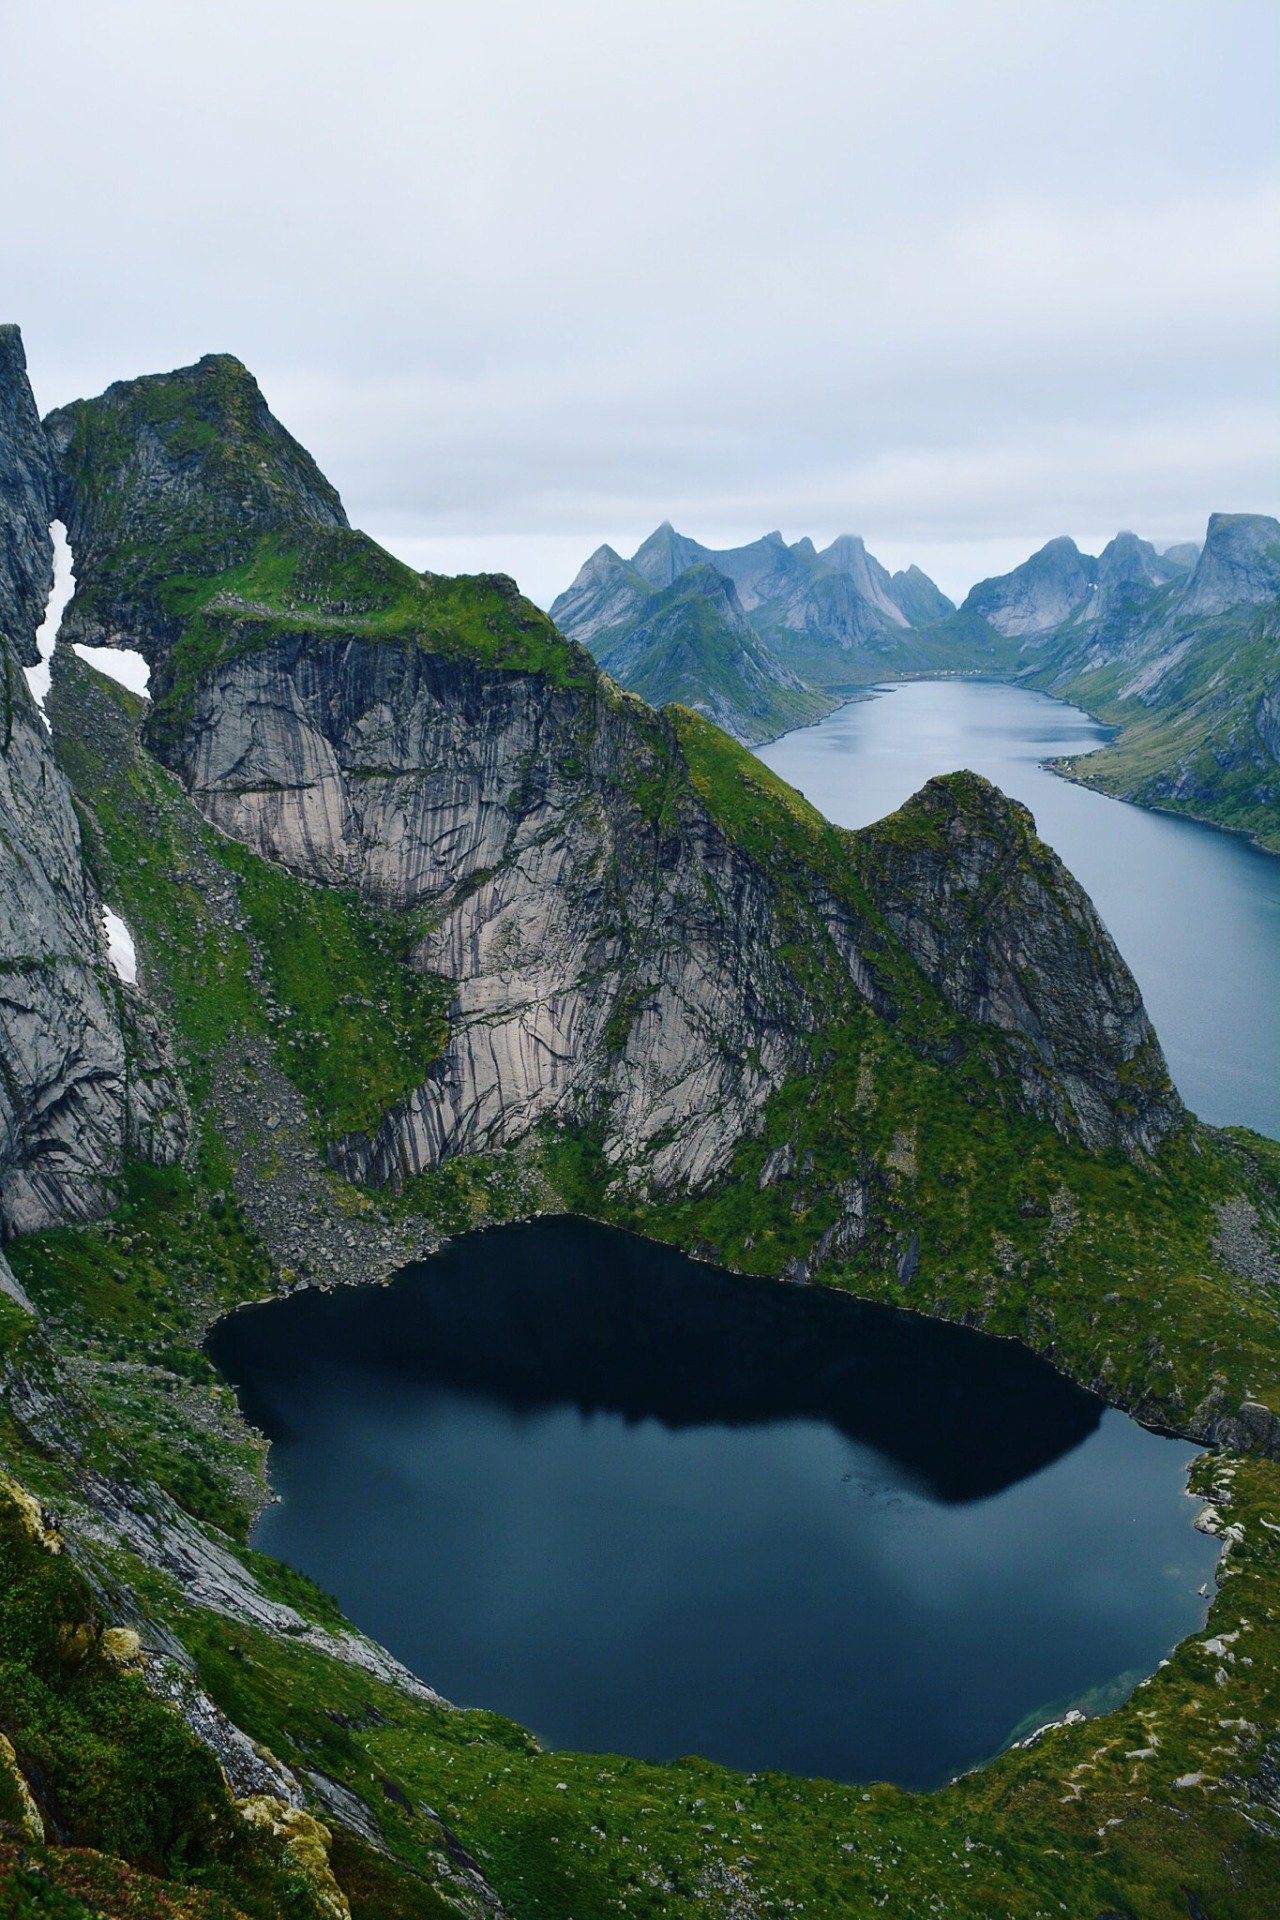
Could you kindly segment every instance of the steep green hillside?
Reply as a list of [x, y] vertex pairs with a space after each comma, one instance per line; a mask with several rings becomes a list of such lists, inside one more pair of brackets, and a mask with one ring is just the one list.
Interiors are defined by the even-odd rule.
[[1001, 673], [1076, 702], [1118, 729], [1118, 738], [1092, 754], [1064, 762], [1060, 770], [1101, 791], [1250, 834], [1262, 845], [1280, 851], [1280, 524], [1266, 516], [1213, 514], [1203, 549], [1162, 554], [1130, 533], [1118, 535], [1098, 559], [1080, 554], [1070, 540], [1054, 541], [1009, 575], [978, 583], [953, 621], [935, 632], [968, 626], [977, 659], [984, 641], [1005, 653]]
[[1097, 753], [1062, 762], [1062, 769], [1087, 785], [1120, 798], [1181, 813], [1248, 834], [1270, 850], [1280, 853], [1280, 607], [1206, 619], [1181, 628], [1157, 674], [1128, 660], [1056, 677], [1053, 689], [1121, 729], [1118, 738]]

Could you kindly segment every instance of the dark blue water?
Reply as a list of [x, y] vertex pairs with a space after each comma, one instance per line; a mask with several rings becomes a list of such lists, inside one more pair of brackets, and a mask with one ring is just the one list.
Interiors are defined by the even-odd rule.
[[505, 1711], [553, 1745], [665, 1758], [693, 1752], [741, 1767], [930, 1786], [996, 1752], [1014, 1730], [1148, 1671], [1201, 1619], [1216, 1548], [1194, 1530], [1183, 1478], [1192, 1447], [1147, 1433], [1013, 1344], [824, 1292], [731, 1276], [634, 1237], [560, 1218], [468, 1237], [383, 1289], [302, 1294], [236, 1315], [215, 1330], [210, 1350], [274, 1445], [270, 1466], [282, 1501], [263, 1516], [254, 1544], [300, 1566], [336, 1595], [353, 1618], [454, 1701]]
[[1033, 810], [1040, 831], [1088, 891], [1138, 980], [1179, 1089], [1190, 1108], [1214, 1125], [1242, 1124], [1280, 1138], [1280, 860], [1213, 828], [1123, 803], [1075, 786], [1040, 766], [1046, 758], [1084, 753], [1111, 735], [1078, 709], [1039, 694], [997, 683], [956, 679], [900, 683], [762, 749], [760, 757], [840, 825], [860, 827], [895, 809], [933, 775], [965, 767], [980, 772]]

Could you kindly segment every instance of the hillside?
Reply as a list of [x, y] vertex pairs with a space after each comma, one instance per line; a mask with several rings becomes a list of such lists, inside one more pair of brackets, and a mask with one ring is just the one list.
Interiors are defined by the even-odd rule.
[[732, 582], [702, 562], [679, 574], [670, 586], [647, 597], [639, 610], [621, 624], [610, 628], [594, 650], [599, 665], [624, 687], [656, 707], [677, 703], [705, 715], [745, 745], [760, 744], [824, 716], [837, 703], [835, 698], [807, 685], [764, 645], [746, 616]]
[[1017, 644], [1007, 670], [1013, 677], [1075, 702], [1120, 729], [1117, 739], [1099, 751], [1063, 764], [1072, 777], [1120, 798], [1165, 808], [1248, 833], [1274, 851], [1280, 851], [1280, 525], [1264, 515], [1212, 515], [1201, 550], [1172, 549], [1163, 556], [1128, 532], [1118, 535], [1095, 561], [1066, 540], [1052, 542], [1011, 574], [978, 584], [948, 626], [958, 637], [961, 621]]
[[[625, 694], [504, 579], [419, 576], [346, 525], [339, 499], [228, 355], [58, 410], [42, 438], [18, 358], [8, 359], [11, 468], [31, 476], [25, 527], [52, 501], [71, 530], [78, 588], [62, 636], [135, 645], [152, 664], [154, 701], [129, 695], [58, 644], [46, 731], [16, 672], [0, 787], [2, 892], [39, 908], [5, 917], [0, 1185], [11, 1282], [0, 1301], [3, 1388], [1, 1874], [67, 1889], [62, 1911], [308, 1917], [834, 1914], [948, 1912], [1166, 1913], [1187, 1886], [1215, 1920], [1247, 1920], [1252, 1892], [1280, 1889], [1280, 1853], [1269, 1824], [1280, 1563], [1270, 1524], [1280, 1507], [1280, 1167], [1268, 1142], [1204, 1128], [1181, 1107], [1133, 978], [1089, 902], [1019, 806], [970, 773], [945, 777], [865, 833], [840, 832], [703, 716]], [[1223, 1449], [1197, 1469], [1230, 1557], [1209, 1625], [1112, 1715], [1056, 1728], [933, 1796], [543, 1750], [528, 1732], [485, 1711], [458, 1712], [357, 1632], [306, 1579], [246, 1545], [263, 1492], [263, 1452], [200, 1345], [219, 1313], [300, 1284], [371, 1283], [468, 1226], [556, 1209], [586, 1213], [754, 1273], [835, 1286], [1021, 1339], [1121, 1407]], [[48, 558], [28, 536], [11, 583], [5, 657], [28, 657], [31, 590]], [[114, 976], [99, 927], [103, 900], [127, 920], [139, 951], [136, 987]], [[634, 566], [657, 596], [679, 583], [673, 536]]]

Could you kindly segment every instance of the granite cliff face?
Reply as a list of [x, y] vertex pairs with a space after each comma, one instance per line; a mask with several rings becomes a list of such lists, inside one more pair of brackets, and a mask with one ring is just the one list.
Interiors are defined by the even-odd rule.
[[859, 836], [859, 867], [893, 930], [954, 1010], [1007, 1036], [1025, 1103], [1062, 1129], [1073, 1125], [1091, 1146], [1115, 1140], [1116, 1114], [1130, 1109], [1130, 1086], [1143, 1088], [1125, 1126], [1130, 1138], [1153, 1149], [1176, 1122], [1180, 1105], [1170, 1087], [1162, 1098], [1152, 1092], [1162, 1070], [1159, 1049], [1137, 987], [1082, 889], [1036, 836], [1031, 814], [974, 774], [931, 780], [896, 816]]
[[182, 1149], [185, 1121], [161, 1037], [139, 993], [115, 978], [108, 968], [101, 904], [86, 869], [72, 795], [52, 753], [49, 733], [13, 657], [31, 661], [52, 573], [49, 523], [55, 486], [16, 328], [0, 331], [0, 508], [5, 532], [0, 557], [0, 616], [11, 623], [5, 638], [6, 710], [0, 753], [0, 1238], [64, 1221], [91, 1217], [108, 1206], [127, 1154], [170, 1160]]
[[53, 576], [49, 524], [55, 513], [53, 502], [53, 466], [27, 375], [25, 355], [18, 327], [0, 324], [0, 636], [9, 652], [25, 665], [36, 664], [35, 633], [42, 619]]
[[[777, 888], [698, 802], [678, 731], [598, 687], [551, 693], [533, 676], [491, 676], [411, 650], [295, 640], [221, 669], [202, 687], [180, 773], [198, 807], [222, 830], [316, 882], [355, 886], [382, 905], [429, 915], [414, 962], [456, 983], [454, 1030], [444, 1059], [371, 1141], [345, 1140], [337, 1157], [350, 1175], [380, 1183], [450, 1156], [512, 1143], [543, 1117], [602, 1126], [605, 1155], [659, 1190], [701, 1186], [723, 1169], [772, 1088], [797, 1067], [818, 1021], [811, 995], [783, 956]], [[871, 910], [815, 886], [806, 906], [814, 946], [840, 971], [841, 992], [889, 1013], [893, 993], [878, 977], [876, 909], [958, 1013], [1000, 1034], [1011, 1099], [1093, 1145], [1151, 1146], [1177, 1121], [1179, 1108], [1132, 979], [1084, 896], [1034, 836], [1026, 813], [983, 786], [981, 805], [955, 808], [929, 862], [903, 865], [880, 857], [877, 831], [852, 841]], [[666, 789], [655, 817], [642, 798], [655, 783]]]

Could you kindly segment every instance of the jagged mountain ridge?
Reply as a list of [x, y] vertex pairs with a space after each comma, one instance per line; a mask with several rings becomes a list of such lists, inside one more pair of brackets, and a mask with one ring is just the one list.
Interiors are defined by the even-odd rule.
[[1012, 677], [1073, 700], [1122, 729], [1119, 740], [1071, 764], [1073, 776], [1123, 798], [1176, 809], [1248, 832], [1280, 851], [1280, 523], [1268, 516], [1214, 513], [1190, 567], [1191, 549], [1175, 548], [1162, 555], [1132, 534], [1120, 533], [1096, 560], [1065, 539], [1051, 542], [1010, 574], [978, 584], [940, 635], [952, 630], [959, 645], [976, 625], [1015, 644], [1007, 670]]
[[[662, 680], [661, 652], [645, 653], [642, 667], [628, 637], [655, 618], [663, 626], [663, 645], [669, 649], [685, 641], [679, 623], [652, 602], [695, 574], [712, 571], [731, 586], [746, 627], [737, 629], [754, 662], [746, 672], [748, 685], [758, 684], [761, 660], [772, 679], [788, 674], [829, 697], [889, 672], [908, 671], [930, 658], [913, 645], [911, 634], [954, 610], [952, 604], [916, 566], [891, 576], [854, 536], [841, 536], [820, 553], [808, 537], [789, 545], [777, 531], [737, 549], [713, 550], [679, 533], [666, 521], [625, 561], [606, 545], [589, 557], [570, 588], [552, 603], [551, 614], [562, 630], [585, 645], [630, 689], [645, 694]], [[744, 741], [764, 739], [749, 694], [741, 703], [696, 662], [684, 671], [696, 705]], [[628, 674], [643, 672], [647, 686]]]

